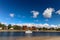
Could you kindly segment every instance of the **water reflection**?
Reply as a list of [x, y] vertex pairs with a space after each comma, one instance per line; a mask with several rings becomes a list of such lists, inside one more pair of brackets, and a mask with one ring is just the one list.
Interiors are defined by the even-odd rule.
[[26, 37], [32, 37], [32, 33], [26, 33], [26, 35], [25, 33]]

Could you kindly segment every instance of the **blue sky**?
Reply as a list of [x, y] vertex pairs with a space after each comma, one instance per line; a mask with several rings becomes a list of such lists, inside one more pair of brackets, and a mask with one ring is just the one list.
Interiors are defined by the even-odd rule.
[[12, 23], [16, 23], [14, 24], [21, 23], [19, 24], [25, 23], [29, 23], [42, 24], [46, 23], [51, 24], [57, 24], [55, 25], [60, 24], [60, 0], [0, 0], [0, 22], [11, 24]]

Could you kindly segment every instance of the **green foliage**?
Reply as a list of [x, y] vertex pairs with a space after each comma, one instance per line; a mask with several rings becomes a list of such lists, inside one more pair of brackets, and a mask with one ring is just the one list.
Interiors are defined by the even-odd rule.
[[8, 30], [9, 29], [12, 27], [10, 23], [8, 26]]
[[47, 30], [47, 28], [43, 27], [42, 30]]
[[60, 28], [57, 28], [59, 29], [55, 29], [58, 31], [60, 31]]
[[42, 28], [37, 28], [38, 30], [42, 30]]
[[56, 30], [53, 28], [49, 28], [49, 30]]
[[2, 29], [5, 29], [6, 27], [6, 25], [4, 24], [2, 24]]
[[2, 24], [0, 22], [0, 27], [2, 27]]
[[14, 30], [19, 30], [23, 29], [19, 26], [15, 25], [13, 26]]

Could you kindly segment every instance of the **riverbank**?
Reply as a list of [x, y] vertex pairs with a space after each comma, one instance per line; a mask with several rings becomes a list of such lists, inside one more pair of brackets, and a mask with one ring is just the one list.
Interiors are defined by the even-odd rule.
[[60, 37], [55, 37], [57, 36], [52, 37], [48, 37], [44, 36], [45, 37], [0, 37], [0, 40], [60, 40]]
[[0, 32], [25, 32], [25, 30], [0, 30]]
[[16, 39], [17, 40], [60, 40], [60, 37], [24, 37]]
[[[27, 30], [0, 30], [0, 32], [25, 32]], [[42, 30], [36, 31], [38, 30], [34, 30], [31, 32], [60, 32], [60, 31], [52, 30]]]

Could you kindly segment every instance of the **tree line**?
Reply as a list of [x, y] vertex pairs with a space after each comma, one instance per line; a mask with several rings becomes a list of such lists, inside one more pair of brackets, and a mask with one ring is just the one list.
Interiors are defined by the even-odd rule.
[[34, 26], [30, 27], [28, 27], [25, 25], [21, 26], [17, 25], [13, 25], [13, 27], [10, 23], [7, 27], [5, 24], [1, 24], [0, 22], [0, 28], [2, 28], [2, 30], [11, 30], [9, 29], [13, 28], [13, 30], [53, 30], [60, 31], [60, 28], [53, 28], [55, 27], [48, 28], [44, 27], [40, 28], [42, 27], [38, 28]]

